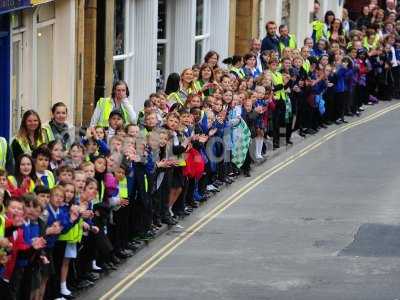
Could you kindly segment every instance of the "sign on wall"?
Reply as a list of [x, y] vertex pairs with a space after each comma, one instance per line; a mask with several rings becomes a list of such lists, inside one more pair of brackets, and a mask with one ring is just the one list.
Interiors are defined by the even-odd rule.
[[8, 13], [9, 12], [19, 9], [25, 8], [30, 6], [30, 1], [28, 0], [0, 0], [0, 14]]

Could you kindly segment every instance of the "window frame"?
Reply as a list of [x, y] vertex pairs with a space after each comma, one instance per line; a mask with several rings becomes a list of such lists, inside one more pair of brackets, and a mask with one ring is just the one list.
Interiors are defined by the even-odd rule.
[[[195, 43], [195, 50], [194, 48], [195, 54], [194, 52], [195, 63], [197, 63], [201, 64], [203, 59], [205, 55], [209, 50], [210, 46], [210, 39], [211, 33], [210, 35], [211, 19], [211, 5], [210, 0], [203, 0], [203, 9], [202, 16], [203, 20], [202, 29], [202, 34], [200, 35], [195, 35], [194, 39]], [[200, 42], [201, 44], [201, 56], [200, 61], [196, 61], [196, 43], [197, 43]], [[196, 3], [195, 16], [195, 23], [196, 25], [197, 9], [197, 0], [194, 2]]]

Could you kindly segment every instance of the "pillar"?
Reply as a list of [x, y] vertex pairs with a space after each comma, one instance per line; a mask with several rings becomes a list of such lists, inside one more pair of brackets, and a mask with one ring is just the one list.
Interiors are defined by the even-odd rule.
[[229, 10], [230, 0], [212, 0], [211, 3], [211, 14], [210, 43], [210, 49], [217, 51], [220, 55], [222, 59], [228, 57], [229, 39], [229, 32], [227, 29], [230, 23], [229, 16]]
[[312, 29], [311, 23], [312, 21], [312, 16], [314, 4], [314, 0], [292, 0], [290, 10], [289, 29], [291, 33], [297, 37], [298, 45], [300, 48], [303, 44], [303, 40], [307, 37], [311, 35]]
[[170, 11], [175, 13], [171, 16], [172, 22], [172, 29], [173, 35], [171, 38], [171, 64], [170, 68], [171, 72], [177, 72], [179, 73], [185, 68], [191, 67], [195, 60], [195, 38], [196, 4], [196, 0], [176, 0], [171, 2], [172, 8]]
[[265, 26], [268, 21], [275, 21], [278, 25], [278, 27], [281, 22], [282, 16], [282, 0], [262, 0], [260, 3], [260, 9], [261, 13], [260, 20], [260, 37], [261, 39], [266, 35], [266, 31]]
[[147, 99], [150, 94], [156, 91], [157, 50], [158, 10], [158, 0], [136, 0], [134, 10], [135, 10], [134, 41], [134, 51], [133, 64], [129, 63], [129, 74], [131, 90], [131, 95], [130, 97], [133, 101], [134, 108], [137, 110], [142, 109], [144, 100]]

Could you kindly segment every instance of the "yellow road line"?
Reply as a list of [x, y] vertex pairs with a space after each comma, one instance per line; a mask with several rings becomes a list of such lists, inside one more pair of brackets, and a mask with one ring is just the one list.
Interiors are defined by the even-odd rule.
[[318, 148], [323, 144], [338, 135], [352, 128], [373, 120], [387, 113], [400, 108], [400, 103], [385, 108], [359, 120], [338, 128], [326, 134], [301, 150], [297, 153], [290, 156], [283, 161], [270, 168], [259, 175], [212, 209], [204, 216], [154, 254], [135, 270], [118, 283], [99, 299], [102, 300], [112, 300], [117, 299], [123, 293], [133, 284], [141, 278], [177, 248], [225, 210], [238, 201], [246, 194], [252, 190], [271, 176], [285, 168], [305, 155]]

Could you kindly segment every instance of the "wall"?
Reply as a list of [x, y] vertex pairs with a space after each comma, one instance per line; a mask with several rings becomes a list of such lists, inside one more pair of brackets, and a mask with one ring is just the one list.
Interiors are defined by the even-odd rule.
[[235, 49], [235, 53], [240, 55], [247, 53], [249, 46], [250, 38], [259, 36], [259, 24], [258, 20], [259, 8], [259, 2], [256, 0], [237, 0], [236, 13], [236, 24]]
[[[56, 8], [55, 13], [56, 19], [54, 35], [54, 72], [53, 78], [54, 82], [53, 87], [53, 104], [60, 101], [65, 103], [71, 112], [74, 112], [75, 86], [75, 56], [76, 52], [75, 45], [75, 1], [65, 0], [55, 0]], [[72, 123], [74, 120], [74, 115], [71, 113], [68, 120]]]
[[4, 120], [10, 120], [10, 27], [9, 14], [5, 15], [0, 15], [0, 92], [0, 117], [3, 121], [0, 127], [0, 136], [8, 138], [9, 137], [10, 123]]

